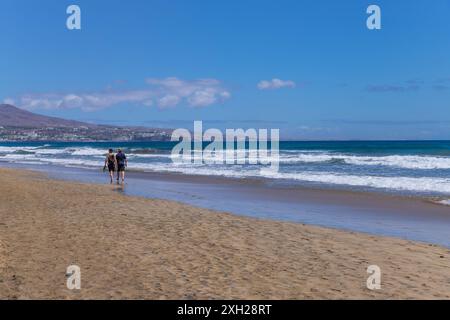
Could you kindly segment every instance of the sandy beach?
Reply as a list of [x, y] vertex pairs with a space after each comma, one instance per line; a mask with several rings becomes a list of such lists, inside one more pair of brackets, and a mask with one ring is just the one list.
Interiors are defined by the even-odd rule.
[[[81, 184], [48, 179], [45, 175], [23, 170], [0, 169], [0, 299], [280, 299], [450, 299], [450, 250], [436, 245], [292, 223], [248, 218], [194, 207], [170, 201], [148, 199], [123, 195], [119, 186]], [[366, 288], [367, 270], [368, 265], [379, 265], [382, 273], [382, 290], [371, 291]], [[66, 267], [74, 264], [81, 267], [81, 290], [66, 289]]]

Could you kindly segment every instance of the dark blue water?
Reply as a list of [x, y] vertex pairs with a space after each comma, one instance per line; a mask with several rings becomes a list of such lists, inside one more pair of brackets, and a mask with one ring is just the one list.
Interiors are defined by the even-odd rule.
[[[444, 140], [440, 141], [280, 141], [280, 150], [310, 150], [315, 151], [327, 150], [337, 152], [353, 153], [362, 155], [375, 154], [385, 155], [389, 154], [450, 156], [450, 140]], [[0, 146], [38, 146], [47, 145], [58, 148], [91, 146], [93, 148], [98, 148], [103, 150], [111, 147], [115, 149], [120, 147], [134, 149], [150, 149], [170, 151], [178, 142], [162, 142], [158, 141], [144, 142], [42, 142], [0, 142]]]

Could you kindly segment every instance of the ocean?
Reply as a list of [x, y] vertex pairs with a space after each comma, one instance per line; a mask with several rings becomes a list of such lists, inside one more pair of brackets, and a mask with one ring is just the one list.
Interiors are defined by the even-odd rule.
[[0, 162], [41, 166], [43, 165], [73, 167], [97, 170], [103, 168], [104, 156], [108, 148], [122, 148], [127, 155], [129, 162], [129, 169], [137, 171], [166, 172], [195, 175], [219, 176], [242, 179], [260, 179], [268, 183], [284, 185], [300, 185], [310, 187], [395, 193], [422, 196], [435, 197], [444, 204], [449, 204], [450, 190], [450, 141], [332, 141], [328, 142], [282, 141], [280, 145], [279, 158], [279, 172], [268, 172], [261, 170], [262, 164], [207, 164], [173, 163], [170, 152], [176, 143], [172, 142], [61, 142], [0, 142]]

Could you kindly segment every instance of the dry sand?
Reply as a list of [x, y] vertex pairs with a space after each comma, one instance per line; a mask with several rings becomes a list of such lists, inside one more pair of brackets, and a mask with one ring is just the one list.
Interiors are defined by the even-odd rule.
[[[254, 219], [192, 207], [174, 202], [125, 196], [116, 191], [118, 187], [91, 185], [50, 180], [40, 174], [0, 168], [0, 299], [92, 299], [142, 298], [147, 299], [261, 299], [426, 298], [450, 298], [450, 249], [433, 245], [298, 224]], [[372, 291], [366, 288], [367, 267], [372, 264], [378, 265], [382, 272], [382, 290]], [[81, 266], [81, 291], [66, 289], [66, 267], [73, 264]]]

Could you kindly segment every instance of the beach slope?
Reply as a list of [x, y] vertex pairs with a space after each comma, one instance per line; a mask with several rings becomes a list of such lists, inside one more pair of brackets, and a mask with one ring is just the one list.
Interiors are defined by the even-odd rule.
[[[51, 180], [38, 173], [0, 168], [0, 299], [7, 299], [122, 299], [325, 299], [361, 298], [366, 299], [406, 298], [417, 299], [450, 298], [450, 249], [433, 245], [292, 223], [259, 220], [197, 208], [174, 202], [131, 197], [121, 194], [121, 187], [92, 185]], [[382, 273], [382, 290], [370, 291], [366, 287], [368, 265], [379, 265]], [[69, 290], [66, 286], [66, 267], [77, 264], [81, 269], [81, 290]]]

